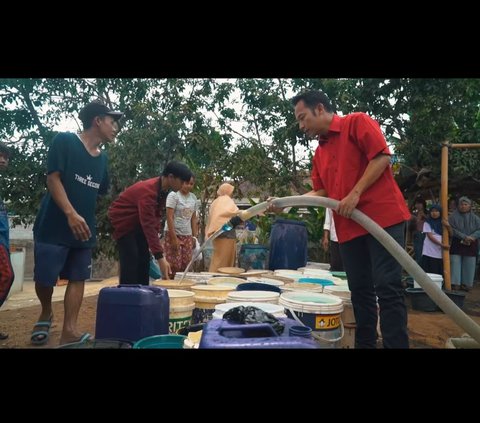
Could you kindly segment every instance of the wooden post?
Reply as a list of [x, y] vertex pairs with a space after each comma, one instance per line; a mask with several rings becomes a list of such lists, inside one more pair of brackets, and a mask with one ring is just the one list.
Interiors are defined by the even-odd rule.
[[[442, 144], [441, 157], [441, 197], [442, 219], [448, 219], [448, 150], [449, 146], [447, 142]], [[442, 249], [442, 255], [444, 270], [444, 285], [446, 290], [451, 290], [450, 265], [450, 260], [449, 249]], [[442, 244], [449, 244], [449, 234], [447, 228], [443, 227]]]

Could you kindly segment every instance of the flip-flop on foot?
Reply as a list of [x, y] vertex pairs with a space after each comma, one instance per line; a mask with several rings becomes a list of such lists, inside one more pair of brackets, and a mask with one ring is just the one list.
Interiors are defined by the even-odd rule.
[[[49, 336], [49, 332], [52, 324], [52, 320], [53, 316], [51, 316], [49, 320], [39, 321], [34, 324], [34, 329], [31, 335], [31, 343], [35, 345], [42, 345], [48, 342]], [[43, 329], [35, 330], [35, 328], [45, 328]]]

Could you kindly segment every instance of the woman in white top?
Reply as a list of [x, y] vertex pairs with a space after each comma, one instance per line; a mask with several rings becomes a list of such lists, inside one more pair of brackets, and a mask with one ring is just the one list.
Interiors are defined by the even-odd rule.
[[443, 269], [442, 248], [448, 249], [450, 245], [443, 245], [442, 240], [442, 235], [443, 229], [441, 215], [441, 206], [434, 204], [430, 208], [427, 218], [423, 226], [423, 232], [426, 236], [423, 244], [421, 266], [427, 273], [431, 273], [443, 275]]
[[190, 261], [192, 257], [192, 250], [194, 246], [194, 240], [198, 235], [197, 198], [191, 191], [194, 186], [195, 180], [193, 176], [189, 182], [185, 182], [179, 191], [169, 193], [166, 202], [166, 209], [167, 221], [165, 229], [165, 245], [166, 259], [170, 263], [173, 276], [177, 272], [183, 272]]

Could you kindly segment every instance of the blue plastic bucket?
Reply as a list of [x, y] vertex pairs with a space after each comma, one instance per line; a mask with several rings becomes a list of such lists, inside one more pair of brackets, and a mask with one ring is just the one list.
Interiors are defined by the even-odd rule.
[[138, 341], [133, 345], [133, 349], [183, 349], [183, 345], [184, 341], [187, 337], [182, 335], [158, 335], [145, 338]]

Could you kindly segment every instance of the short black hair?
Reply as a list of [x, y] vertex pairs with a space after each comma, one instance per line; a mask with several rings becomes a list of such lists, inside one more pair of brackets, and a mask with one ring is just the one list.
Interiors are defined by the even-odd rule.
[[10, 150], [7, 146], [7, 145], [2, 142], [0, 142], [0, 154], [2, 154], [6, 156], [9, 159], [11, 155], [11, 151]]
[[297, 105], [298, 102], [303, 101], [307, 107], [314, 111], [316, 106], [319, 104], [322, 104], [327, 112], [332, 113], [335, 111], [330, 100], [326, 94], [322, 91], [318, 90], [310, 90], [312, 91], [307, 91], [297, 95], [291, 99], [293, 106]]
[[188, 166], [183, 163], [175, 161], [172, 161], [167, 164], [162, 173], [162, 176], [167, 176], [170, 174], [181, 179], [182, 181], [189, 182], [193, 175], [192, 171], [188, 167]]

